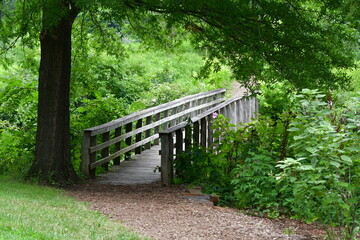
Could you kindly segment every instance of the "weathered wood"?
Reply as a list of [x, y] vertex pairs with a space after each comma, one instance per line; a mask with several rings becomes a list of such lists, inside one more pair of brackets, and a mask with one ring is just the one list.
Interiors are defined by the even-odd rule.
[[[122, 127], [118, 127], [120, 128], [116, 128], [115, 131], [115, 138], [120, 136], [122, 131]], [[121, 149], [121, 142], [117, 142], [116, 144], [115, 142], [115, 149], [116, 151], [120, 151]], [[119, 165], [121, 160], [120, 157], [120, 156], [116, 158], [113, 161], [114, 165]]]
[[202, 148], [206, 148], [207, 146], [207, 118], [205, 117], [200, 120], [200, 145]]
[[213, 145], [213, 131], [212, 127], [213, 125], [213, 121], [214, 119], [212, 113], [211, 115], [206, 116], [208, 125], [207, 128], [207, 146], [210, 147]]
[[[136, 140], [136, 142], [140, 142], [142, 139], [142, 133], [140, 132], [138, 133], [137, 133], [135, 138]], [[142, 127], [143, 119], [139, 119], [136, 124], [136, 129], [138, 129]], [[142, 148], [142, 146], [140, 146], [135, 149], [135, 154], [141, 154]]]
[[224, 102], [222, 102], [211, 108], [198, 115], [191, 118], [191, 121], [194, 122], [200, 120], [200, 119], [209, 115], [215, 112], [218, 112], [226, 106], [230, 104], [232, 102], [239, 101], [237, 100], [242, 99], [241, 97], [239, 98], [232, 99]]
[[193, 143], [195, 146], [199, 146], [200, 144], [200, 126], [199, 121], [195, 122], [193, 124]]
[[[128, 133], [132, 131], [132, 127], [133, 123], [131, 121], [130, 123], [126, 124], [125, 129], [126, 133]], [[132, 142], [132, 137], [130, 136], [126, 138], [125, 141], [125, 142], [127, 146], [131, 146]], [[129, 152], [127, 152], [125, 156], [125, 160], [127, 160], [131, 157], [131, 153]]]
[[[96, 152], [92, 153], [90, 153], [90, 165], [96, 161]], [[94, 146], [95, 145], [97, 141], [97, 137], [95, 136], [91, 136], [90, 139], [90, 146]], [[96, 173], [96, 169], [94, 168], [95, 169], [90, 168], [89, 172], [89, 176], [92, 178], [95, 178]]]
[[161, 181], [162, 185], [168, 186], [172, 184], [173, 174], [173, 147], [174, 149], [173, 142], [173, 135], [171, 132], [170, 134], [160, 133], [161, 143]]
[[[90, 149], [90, 152], [98, 151], [104, 148], [105, 147], [112, 145], [119, 141], [123, 140], [137, 134], [138, 133], [143, 132], [149, 129], [151, 129], [155, 127], [170, 121], [182, 115], [183, 114], [189, 113], [195, 109], [195, 110], [202, 107], [203, 106], [198, 106], [191, 109], [189, 109], [185, 111], [182, 112], [184, 113], [178, 113], [174, 115], [170, 116], [168, 116], [154, 123], [147, 125], [135, 130], [127, 132], [118, 137], [112, 139], [107, 142], [99, 144], [95, 146]], [[167, 126], [167, 128], [162, 131], [164, 131], [168, 128]], [[221, 98], [220, 101], [222, 100]]]
[[[154, 127], [154, 132], [155, 134], [159, 133], [160, 129], [160, 126], [158, 125]], [[155, 122], [159, 121], [160, 119], [160, 113], [156, 113], [154, 119], [155, 117]], [[158, 140], [160, 139], [155, 139], [154, 141], [154, 145], [158, 145], [160, 141]]]
[[[109, 147], [105, 147], [107, 148], [102, 149], [101, 154], [102, 158], [104, 158], [108, 156], [109, 154]], [[105, 142], [109, 140], [110, 138], [110, 132], [106, 132], [101, 135], [103, 135], [103, 139], [101, 139]], [[108, 170], [108, 166], [109, 168], [108, 162], [107, 162], [102, 165], [102, 166], [107, 172]]]
[[[171, 115], [173, 116], [177, 116], [178, 108], [176, 107], [172, 109], [171, 110]], [[176, 119], [178, 118], [174, 118], [174, 119], [170, 121], [170, 127], [177, 125], [176, 124]]]
[[89, 176], [90, 174], [90, 167], [89, 169], [90, 161], [90, 155], [89, 151], [90, 145], [90, 140], [91, 132], [85, 131], [83, 135], [82, 143], [82, 147], [81, 158], [82, 158], [81, 165], [81, 169], [82, 173], [86, 176]]
[[162, 121], [163, 119], [162, 123], [163, 121], [162, 127], [163, 132], [164, 130], [168, 129], [169, 125], [168, 127], [169, 123], [168, 125], [168, 118], [169, 110], [165, 110], [163, 113], [163, 117]]
[[[146, 119], [146, 125], [149, 126], [152, 122], [152, 116], [148, 116]], [[145, 131], [145, 138], [147, 138], [151, 136], [151, 129], [149, 129]], [[151, 142], [149, 142], [145, 144], [145, 149], [150, 149], [151, 147]]]
[[184, 141], [185, 145], [185, 151], [189, 151], [191, 148], [192, 130], [190, 124], [187, 124], [185, 128], [185, 137]]
[[154, 139], [159, 137], [159, 134], [157, 134], [150, 137], [139, 142], [124, 148], [119, 151], [114, 153], [103, 159], [101, 159], [97, 161], [90, 164], [90, 169], [92, 169], [106, 162], [108, 162], [123, 154], [127, 153], [130, 151], [135, 149], [135, 148], [145, 144], [150, 141], [154, 140]]
[[98, 126], [86, 129], [86, 131], [90, 131], [92, 135], [97, 135], [106, 132], [135, 121], [141, 118], [145, 118], [145, 117], [154, 115], [184, 104], [184, 103], [196, 100], [202, 98], [222, 94], [221, 96], [225, 95], [226, 89], [217, 89], [208, 92], [196, 94], [194, 95], [188, 96], [163, 104], [131, 114], [129, 115], [112, 121]]
[[176, 137], [176, 144], [175, 142], [176, 153], [177, 155], [182, 153], [183, 151], [184, 140], [183, 131], [184, 128], [180, 128], [175, 131]]
[[[211, 146], [213, 139], [213, 134], [211, 129], [212, 121], [212, 113], [222, 111], [235, 123], [238, 121], [239, 108], [243, 100], [239, 98], [223, 102], [225, 90], [218, 90], [207, 93], [190, 96], [168, 103], [127, 116], [97, 127], [88, 129], [83, 131], [95, 137], [100, 134], [104, 135], [102, 143], [93, 142], [89, 144], [89, 139], [83, 138], [84, 143], [82, 168], [86, 175], [86, 163], [91, 166], [87, 167], [89, 175], [98, 166], [107, 163], [112, 160], [120, 162], [120, 156], [125, 153], [128, 158], [130, 156], [130, 152], [137, 148], [136, 152], [139, 153], [140, 148], [143, 144], [147, 148], [151, 147], [151, 141], [158, 142], [160, 133], [172, 134], [176, 132], [177, 142], [181, 142], [181, 148], [185, 144], [185, 149], [189, 150], [192, 144], [200, 145], [204, 147]], [[189, 124], [185, 123], [177, 124], [188, 117], [197, 113], [199, 114], [191, 118], [189, 122], [193, 123], [193, 129]], [[256, 108], [253, 101], [249, 101], [250, 106], [246, 109], [253, 112]], [[110, 155], [109, 147], [115, 145], [116, 152]], [[110, 132], [115, 128], [115, 137], [109, 140]], [[96, 155], [100, 150], [102, 158], [96, 162]], [[179, 137], [184, 135], [182, 128], [185, 128], [185, 140], [181, 141]], [[121, 149], [121, 141], [125, 140], [127, 147]], [[255, 115], [251, 112], [245, 119], [249, 120]], [[121, 133], [121, 126], [125, 126], [125, 134]], [[177, 152], [183, 151], [180, 147], [176, 145]], [[144, 122], [146, 118], [146, 125]], [[136, 125], [135, 129], [132, 128]], [[131, 140], [134, 139], [135, 143]]]
[[[176, 150], [176, 158], [178, 158], [181, 153], [182, 155], [183, 151], [184, 143], [183, 128], [181, 128], [175, 131], [176, 138], [175, 136], [176, 140], [175, 146]], [[175, 174], [177, 175], [179, 174], [178, 169], [175, 169]], [[179, 159], [178, 160], [179, 162]]]

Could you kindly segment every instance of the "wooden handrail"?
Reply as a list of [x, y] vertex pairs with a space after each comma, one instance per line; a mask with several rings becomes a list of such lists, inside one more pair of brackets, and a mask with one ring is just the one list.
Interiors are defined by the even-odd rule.
[[[142, 147], [149, 148], [151, 143], [158, 144], [159, 135], [158, 132], [168, 129], [177, 124], [192, 116], [203, 112], [212, 107], [225, 101], [225, 96], [226, 89], [218, 89], [207, 92], [188, 96], [154, 107], [137, 112], [98, 126], [86, 129], [84, 131], [82, 146], [82, 153], [81, 170], [87, 176], [95, 176], [95, 167], [102, 165], [107, 169], [107, 165], [109, 161], [114, 160], [114, 164], [119, 164], [121, 155], [125, 154], [129, 155], [135, 148], [135, 153], [141, 153]], [[122, 147], [122, 142], [126, 142], [126, 147]]]
[[[161, 145], [161, 180], [163, 185], [169, 185], [172, 183], [173, 173], [173, 163], [174, 157], [178, 154], [184, 151], [183, 147], [185, 142], [185, 148], [190, 145], [202, 146], [203, 148], [212, 147], [214, 142], [212, 125], [213, 117], [213, 113], [220, 113], [231, 120], [229, 121], [234, 124], [250, 122], [253, 118], [255, 118], [258, 111], [258, 102], [256, 98], [252, 97], [240, 97], [223, 102], [193, 117], [187, 122], [183, 122], [166, 130], [159, 132], [162, 144]], [[174, 153], [174, 147], [176, 150], [176, 155]], [[177, 141], [174, 143], [174, 138]]]
[[116, 128], [138, 120], [140, 119], [160, 113], [166, 110], [169, 110], [182, 105], [186, 102], [186, 103], [192, 101], [198, 100], [204, 98], [217, 95], [225, 95], [226, 89], [222, 88], [206, 92], [184, 97], [170, 102], [166, 103], [147, 109], [137, 112], [131, 114], [123, 117], [101, 125], [83, 130], [91, 132], [91, 136], [97, 135], [102, 133], [107, 132]]

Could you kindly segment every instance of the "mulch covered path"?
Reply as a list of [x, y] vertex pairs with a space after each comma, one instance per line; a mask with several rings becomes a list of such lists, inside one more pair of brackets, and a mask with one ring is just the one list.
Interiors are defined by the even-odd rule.
[[274, 220], [245, 215], [235, 209], [213, 206], [212, 204], [195, 201], [183, 197], [186, 189], [180, 186], [163, 187], [158, 183], [131, 185], [118, 185], [100, 184], [90, 180], [89, 182], [66, 189], [69, 195], [81, 201], [90, 202], [91, 208], [98, 211], [102, 212], [115, 221], [120, 221], [120, 223], [129, 227], [133, 230], [139, 232], [144, 236], [150, 237], [154, 239], [195, 239], [222, 239], [226, 240], [239, 239], [249, 240], [268, 239], [323, 239], [324, 232], [311, 225], [302, 224], [295, 221], [287, 220]]

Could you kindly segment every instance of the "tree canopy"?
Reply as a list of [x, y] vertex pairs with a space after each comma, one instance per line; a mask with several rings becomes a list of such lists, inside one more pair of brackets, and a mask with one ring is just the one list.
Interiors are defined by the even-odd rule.
[[[138, 38], [153, 44], [162, 45], [182, 39], [183, 34], [191, 33], [192, 42], [198, 47], [209, 52], [206, 66], [216, 70], [221, 63], [231, 66], [239, 81], [246, 85], [256, 86], [258, 81], [268, 82], [281, 81], [288, 81], [297, 87], [323, 88], [345, 87], [349, 79], [344, 70], [354, 66], [354, 48], [358, 47], [357, 19], [352, 7], [357, 2], [352, 0], [326, 0], [322, 1], [286, 0], [201, 0], [197, 1], [189, 0], [176, 1], [172, 0], [15, 0], [0, 0], [0, 46], [5, 60], [12, 60], [5, 55], [8, 49], [16, 46], [19, 41], [30, 47], [40, 47], [41, 53], [39, 76], [39, 98], [36, 155], [31, 174], [46, 181], [65, 182], [76, 178], [70, 163], [69, 114], [69, 96], [70, 86], [72, 39], [78, 39], [86, 48], [86, 41], [95, 33], [106, 42], [106, 48], [113, 54], [121, 54], [121, 40], [123, 31], [134, 32]], [[80, 26], [79, 36], [72, 35], [74, 21]]]

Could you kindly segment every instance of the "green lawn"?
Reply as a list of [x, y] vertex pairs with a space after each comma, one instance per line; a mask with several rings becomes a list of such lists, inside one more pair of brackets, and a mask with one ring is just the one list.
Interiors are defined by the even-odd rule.
[[13, 240], [50, 239], [77, 239], [81, 240], [90, 239], [141, 239], [138, 234], [128, 231], [118, 223], [111, 221], [105, 216], [98, 212], [92, 211], [88, 209], [87, 204], [78, 202], [72, 198], [64, 195], [63, 191], [47, 187], [39, 186], [23, 183], [16, 181], [9, 177], [0, 176], [0, 239]]

